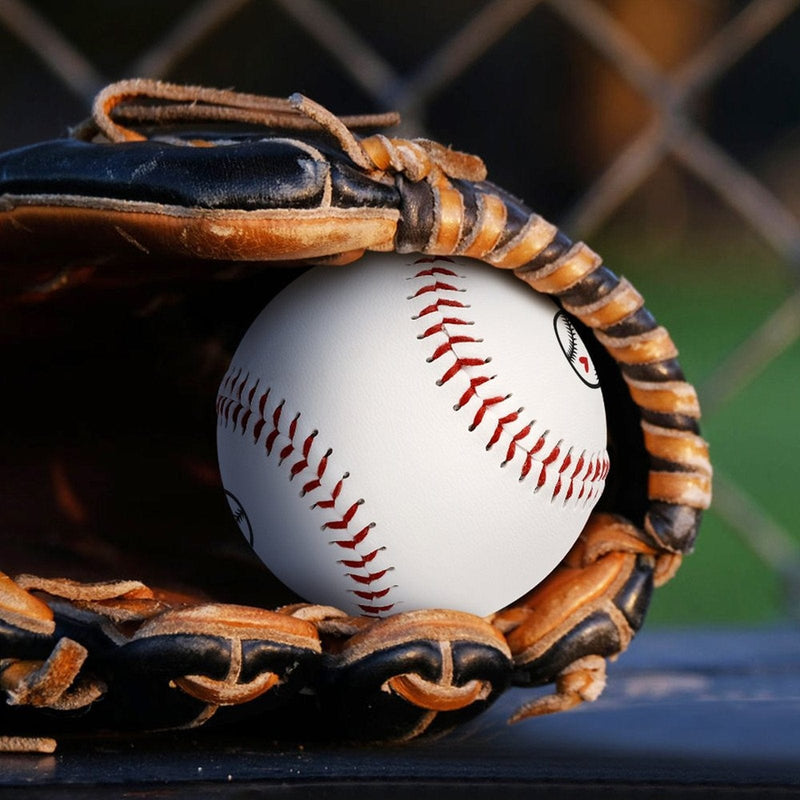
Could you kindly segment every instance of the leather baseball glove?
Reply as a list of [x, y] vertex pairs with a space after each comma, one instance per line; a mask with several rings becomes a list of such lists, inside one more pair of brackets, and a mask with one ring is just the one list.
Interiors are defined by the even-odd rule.
[[[667, 331], [656, 323], [633, 286], [610, 271], [586, 245], [575, 242], [487, 179], [481, 160], [430, 141], [356, 135], [355, 130], [392, 124], [394, 116], [339, 118], [300, 94], [284, 100], [136, 80], [111, 85], [98, 95], [91, 118], [66, 137], [0, 154], [0, 323], [6, 358], [4, 473], [0, 589], [0, 741], [6, 750], [48, 750], [62, 732], [190, 727], [257, 715], [273, 738], [323, 736], [349, 740], [399, 740], [452, 727], [485, 709], [510, 685], [532, 687], [531, 699], [513, 719], [567, 709], [601, 694], [607, 660], [624, 651], [643, 621], [652, 590], [670, 578], [693, 545], [702, 510], [709, 504], [711, 472], [694, 389], [686, 382]], [[369, 250], [466, 256], [512, 272], [534, 291], [552, 295], [585, 333], [604, 386], [612, 467], [603, 496], [575, 546], [554, 573], [518, 602], [484, 619], [457, 611], [417, 611], [375, 620], [305, 603], [271, 580], [228, 520], [210, 443], [216, 390], [244, 324], [305, 263], [346, 264]]]

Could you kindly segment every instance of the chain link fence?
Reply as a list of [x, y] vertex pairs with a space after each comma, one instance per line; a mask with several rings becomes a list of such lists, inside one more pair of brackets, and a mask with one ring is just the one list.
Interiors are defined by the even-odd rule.
[[[150, 77], [283, 96], [299, 90], [340, 113], [396, 109], [403, 114], [402, 135], [427, 136], [483, 156], [493, 178], [576, 237], [588, 238], [607, 256], [615, 253], [636, 283], [660, 284], [666, 309], [670, 294], [685, 298], [680, 320], [655, 311], [668, 327], [686, 328], [681, 343], [691, 379], [699, 386], [706, 428], [716, 458], [715, 495], [706, 560], [716, 572], [721, 593], [735, 594], [723, 540], [733, 538], [750, 554], [743, 570], [768, 570], [766, 617], [800, 615], [800, 544], [791, 500], [778, 510], [770, 492], [753, 489], [752, 475], [791, 498], [800, 450], [800, 432], [791, 423], [763, 440], [762, 453], [730, 451], [742, 421], [730, 421], [729, 408], [743, 401], [755, 427], [798, 404], [790, 382], [770, 383], [773, 372], [796, 369], [800, 331], [800, 222], [797, 215], [800, 102], [800, 0], [656, 0], [471, 0], [392, 3], [373, 0], [156, 0], [62, 3], [55, 0], [0, 0], [0, 147], [6, 149], [59, 135], [85, 115], [94, 92], [108, 81], [126, 77]], [[691, 356], [702, 315], [713, 315], [695, 286], [709, 280], [718, 287], [739, 279], [744, 335], [720, 340], [695, 366]], [[693, 594], [699, 581], [690, 558], [672, 593]], [[710, 267], [657, 266], [674, 253], [690, 253], [689, 263], [708, 261]], [[730, 254], [737, 264], [749, 260], [753, 270], [743, 277], [725, 273]], [[701, 594], [685, 619], [704, 619]], [[773, 289], [761, 298], [765, 280]]]

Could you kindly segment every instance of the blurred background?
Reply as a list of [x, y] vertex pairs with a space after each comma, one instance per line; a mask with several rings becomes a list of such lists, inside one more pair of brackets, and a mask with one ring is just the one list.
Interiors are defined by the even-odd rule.
[[649, 625], [769, 625], [800, 618], [800, 546], [796, 486], [800, 470], [800, 344], [800, 0], [404, 0], [75, 0], [0, 0], [0, 150], [60, 136], [86, 116], [93, 93], [107, 82], [126, 77], [147, 77], [283, 96], [298, 90], [340, 114], [397, 109], [404, 115], [401, 135], [429, 137], [485, 158], [491, 178], [576, 238], [583, 238], [644, 294], [649, 308], [672, 333], [688, 377], [699, 389], [715, 470], [715, 501], [704, 522], [695, 552], [672, 582], [655, 594]]

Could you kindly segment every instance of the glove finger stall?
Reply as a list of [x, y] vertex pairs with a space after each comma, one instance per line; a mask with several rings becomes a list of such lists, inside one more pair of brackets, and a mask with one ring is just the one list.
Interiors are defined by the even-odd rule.
[[653, 590], [653, 559], [647, 555], [615, 554], [606, 557], [600, 566], [613, 571], [610, 590], [590, 602], [569, 608], [564, 597], [564, 611], [552, 623], [551, 629], [543, 634], [541, 629], [543, 622], [536, 609], [530, 609], [534, 615], [529, 624], [524, 623], [508, 636], [515, 662], [513, 684], [523, 686], [535, 686], [550, 682], [571, 664], [587, 656], [611, 657], [625, 649], [629, 641], [642, 624]]
[[143, 625], [131, 640], [114, 651], [108, 666], [115, 679], [109, 691], [108, 701], [114, 716], [126, 724], [164, 727], [191, 726], [216, 715], [220, 708], [235, 707], [244, 714], [258, 713], [283, 705], [311, 682], [318, 666], [320, 646], [314, 625], [282, 614], [253, 608], [213, 604], [166, 612]]
[[320, 685], [320, 697], [323, 711], [348, 738], [362, 740], [401, 740], [447, 729], [471, 718], [487, 708], [508, 685], [511, 665], [508, 647], [498, 632], [480, 618], [458, 612], [424, 611], [395, 615], [346, 640], [342, 648], [324, 656]]

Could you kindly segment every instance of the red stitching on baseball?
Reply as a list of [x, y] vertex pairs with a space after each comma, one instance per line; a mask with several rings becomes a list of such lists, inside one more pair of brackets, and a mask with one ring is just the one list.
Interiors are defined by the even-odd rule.
[[533, 423], [532, 423], [525, 426], [512, 437], [507, 450], [505, 459], [500, 466], [504, 466], [514, 458], [517, 448], [517, 443], [528, 436], [532, 428]]
[[420, 311], [413, 319], [418, 319], [433, 313], [438, 313], [442, 307], [451, 308], [467, 308], [470, 307], [456, 300], [443, 298], [438, 298], [436, 302], [427, 306]]
[[381, 598], [387, 595], [392, 587], [389, 587], [384, 589], [375, 591], [353, 590], [353, 594], [362, 599], [372, 600]]
[[337, 562], [349, 568], [363, 568], [376, 557], [378, 553], [382, 551], [385, 548], [378, 548], [360, 559], [356, 560], [350, 560], [344, 559]]
[[[329, 448], [315, 464], [310, 462], [312, 447], [319, 433], [315, 430], [300, 441], [298, 437], [298, 423], [302, 414], [297, 413], [286, 423], [287, 415], [284, 399], [269, 410], [270, 387], [259, 393], [259, 379], [251, 384], [249, 373], [244, 374], [241, 368], [231, 367], [221, 385], [216, 404], [219, 424], [243, 435], [251, 428], [254, 444], [259, 442], [265, 429], [264, 448], [267, 456], [271, 456], [280, 436], [288, 440], [276, 453], [279, 465], [287, 464], [288, 480], [292, 481], [299, 476], [310, 475], [301, 487], [301, 497], [323, 489], [323, 480], [332, 452]], [[359, 499], [336, 517], [324, 522], [320, 529], [341, 531], [344, 537], [329, 543], [352, 552], [356, 558], [338, 561], [344, 568], [364, 570], [363, 575], [348, 571], [343, 574], [358, 586], [370, 586], [386, 576], [391, 567], [372, 573], [366, 567], [384, 548], [378, 548], [363, 554], [357, 549], [376, 525], [371, 522], [352, 532], [358, 511], [365, 501]], [[337, 513], [336, 505], [349, 473], [345, 473], [334, 485], [329, 494], [316, 500], [310, 508]], [[386, 597], [394, 586], [372, 588], [369, 592], [359, 589], [350, 590], [361, 599], [372, 600]], [[383, 605], [357, 604], [364, 614], [377, 615], [391, 611], [394, 603]]]
[[394, 608], [394, 604], [390, 604], [385, 606], [372, 606], [363, 604], [359, 604], [359, 608], [368, 616], [379, 616], [390, 611]]
[[[462, 346], [482, 343], [481, 339], [461, 333], [451, 333], [450, 328], [475, 324], [464, 316], [445, 316], [443, 309], [469, 309], [469, 305], [462, 300], [449, 297], [451, 293], [464, 294], [467, 290], [456, 285], [462, 276], [447, 267], [435, 266], [418, 271], [413, 278], [432, 278], [407, 299], [412, 300], [432, 294], [437, 298], [411, 318], [415, 320], [433, 314], [442, 314], [440, 320], [428, 326], [417, 338], [444, 337], [444, 341], [437, 343], [426, 362], [433, 363], [449, 354], [454, 360], [435, 383], [441, 386], [461, 374], [469, 384], [453, 408], [456, 412], [475, 399], [480, 403], [467, 429], [475, 431], [488, 416], [494, 417], [494, 426], [486, 444], [487, 451], [498, 443], [505, 433], [510, 439], [501, 467], [507, 466], [519, 452], [524, 453], [519, 475], [519, 481], [525, 481], [537, 461], [539, 470], [534, 491], [539, 491], [555, 468], [557, 476], [551, 497], [552, 502], [561, 496], [565, 505], [569, 500], [586, 503], [599, 492], [598, 482], [607, 477], [609, 465], [607, 455], [589, 454], [584, 450], [575, 458], [572, 447], [565, 447], [562, 439], [551, 447], [547, 441], [551, 431], [542, 432], [533, 445], [526, 448], [523, 441], [531, 435], [535, 421], [520, 423], [523, 408], [504, 414], [497, 413], [511, 395], [482, 394], [495, 375], [472, 373], [491, 361], [490, 357], [465, 356], [460, 351]], [[431, 258], [425, 258], [416, 263], [431, 263]], [[572, 475], [567, 473], [574, 461], [575, 465]], [[541, 452], [548, 452], [544, 458], [536, 458]]]
[[447, 333], [443, 330], [445, 325], [470, 325], [474, 323], [455, 317], [445, 317], [440, 322], [428, 329], [422, 334], [417, 337], [420, 338], [425, 338], [436, 333]]
[[349, 577], [360, 584], [369, 585], [383, 578], [389, 572], [389, 568], [373, 573], [368, 574], [365, 576], [359, 575], [352, 573], [346, 573], [348, 577]]
[[371, 523], [361, 529], [348, 540], [335, 540], [330, 543], [344, 549], [355, 549], [366, 537], [374, 525], [375, 524]]
[[464, 291], [453, 285], [438, 281], [420, 288], [413, 296], [415, 298], [427, 293], [443, 291]]
[[329, 521], [323, 525], [323, 529], [328, 529], [339, 530], [346, 529], [363, 501], [357, 501], [350, 506], [341, 519]]

